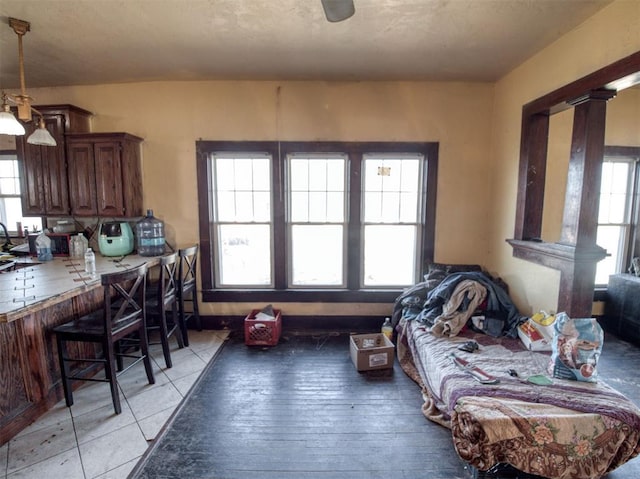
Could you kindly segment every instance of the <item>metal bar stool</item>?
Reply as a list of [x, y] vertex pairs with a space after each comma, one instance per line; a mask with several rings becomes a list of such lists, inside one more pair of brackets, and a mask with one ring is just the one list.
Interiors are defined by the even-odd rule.
[[[201, 321], [199, 311], [197, 293], [197, 278], [196, 274], [198, 246], [198, 244], [190, 247], [179, 249], [178, 253], [180, 260], [179, 264], [178, 285], [178, 295], [180, 324], [183, 335], [183, 339], [185, 346], [189, 345], [187, 329], [187, 323], [192, 317], [198, 331], [202, 330]], [[190, 303], [191, 307], [189, 312], [185, 307], [185, 303]]]
[[[144, 365], [149, 384], [154, 384], [155, 380], [149, 355], [146, 328], [146, 315], [145, 296], [147, 267], [145, 263], [137, 268], [101, 275], [101, 283], [104, 289], [104, 303], [102, 308], [53, 328], [55, 332], [63, 386], [67, 406], [73, 405], [71, 380], [109, 382], [114, 409], [117, 415], [121, 412], [121, 407], [118, 389], [117, 376], [142, 361]], [[102, 345], [102, 357], [94, 359], [90, 358], [70, 357], [67, 348], [67, 342], [83, 342], [98, 343]], [[118, 343], [121, 339], [134, 334], [140, 338], [140, 355], [119, 353]], [[87, 375], [94, 370], [96, 362], [104, 364], [105, 378], [97, 378]], [[136, 359], [125, 368], [116, 368], [117, 356], [119, 360], [123, 357]], [[88, 365], [72, 375], [69, 366], [69, 362], [88, 363]]]
[[[158, 331], [165, 361], [166, 367], [171, 369], [172, 365], [169, 342], [169, 338], [174, 335], [180, 349], [184, 348], [183, 334], [179, 326], [178, 313], [178, 253], [173, 253], [160, 258], [159, 266], [160, 270], [157, 281], [148, 288], [146, 301], [147, 313], [147, 332]], [[170, 311], [170, 322], [167, 321], [167, 316]], [[151, 341], [149, 344], [158, 344]]]

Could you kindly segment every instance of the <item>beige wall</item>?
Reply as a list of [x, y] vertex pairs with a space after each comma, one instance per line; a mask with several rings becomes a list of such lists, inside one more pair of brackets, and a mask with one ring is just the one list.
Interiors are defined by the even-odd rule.
[[[195, 165], [195, 141], [199, 139], [217, 140], [323, 140], [436, 141], [440, 143], [436, 252], [436, 261], [485, 263], [488, 252], [489, 174], [493, 85], [477, 83], [362, 82], [332, 83], [326, 82], [160, 82], [146, 83], [35, 89], [29, 91], [39, 104], [70, 103], [94, 112], [92, 131], [125, 131], [143, 137], [144, 204], [165, 222], [169, 241], [180, 246], [199, 241]], [[368, 314], [387, 315], [391, 313], [391, 304], [363, 305], [289, 304], [281, 307], [289, 314]], [[203, 307], [205, 314], [242, 314], [247, 312], [249, 304], [216, 304]]]
[[[494, 84], [413, 82], [165, 82], [34, 89], [29, 92], [41, 104], [70, 103], [94, 112], [93, 131], [126, 131], [143, 137], [144, 203], [166, 222], [168, 240], [179, 246], [198, 242], [194, 141], [198, 140], [324, 140], [439, 141], [440, 153], [435, 258], [439, 262], [481, 263], [508, 282], [514, 299], [523, 313], [556, 307], [559, 273], [513, 258], [505, 239], [513, 236], [522, 104], [640, 49], [640, 2], [623, 0], [614, 3]], [[280, 305], [287, 314], [390, 314], [391, 304], [367, 305], [291, 304]], [[563, 160], [554, 161], [550, 203], [563, 198]], [[210, 304], [203, 307], [205, 314], [245, 314], [250, 306], [241, 304]], [[553, 236], [558, 223], [558, 210], [545, 212], [545, 234]]]
[[[640, 50], [640, 2], [623, 0], [613, 3], [556, 42], [540, 52], [496, 83], [494, 114], [494, 133], [492, 147], [492, 184], [490, 241], [491, 249], [488, 264], [491, 269], [497, 271], [510, 286], [511, 295], [522, 312], [526, 314], [542, 309], [555, 311], [558, 296], [559, 272], [513, 258], [511, 247], [503, 240], [513, 237], [517, 188], [521, 114], [522, 105], [613, 62]], [[558, 202], [563, 203], [566, 164], [558, 158], [551, 161], [552, 174], [557, 175], [549, 181], [555, 188], [554, 192], [546, 191], [546, 199], [553, 198], [544, 207], [544, 233], [552, 239], [558, 232], [558, 217], [561, 222], [561, 211], [556, 210]], [[566, 135], [567, 121], [570, 129], [571, 118], [553, 118], [553, 132], [559, 139]], [[550, 148], [550, 154], [556, 157], [563, 149], [567, 151], [566, 138]], [[636, 129], [638, 115], [635, 119]]]

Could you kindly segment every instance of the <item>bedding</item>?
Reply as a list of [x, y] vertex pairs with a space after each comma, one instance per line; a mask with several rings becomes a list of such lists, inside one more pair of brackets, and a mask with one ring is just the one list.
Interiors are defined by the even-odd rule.
[[[495, 336], [470, 328], [470, 320], [453, 335], [433, 332], [438, 316], [431, 320], [424, 320], [430, 312], [428, 295], [440, 282], [426, 284], [428, 280], [405, 292], [396, 304], [394, 318], [397, 334], [397, 354], [403, 370], [422, 387], [424, 402], [422, 411], [428, 419], [451, 429], [454, 447], [460, 457], [480, 471], [486, 471], [499, 464], [508, 464], [523, 472], [553, 479], [597, 479], [640, 453], [640, 409], [600, 379], [597, 383], [583, 382], [554, 378], [548, 374], [550, 353], [528, 351], [511, 333], [511, 325], [519, 320], [506, 320], [503, 334]], [[451, 358], [452, 353], [500, 380], [498, 384], [482, 384], [454, 364]], [[475, 352], [466, 352], [459, 347], [473, 340], [479, 345]], [[542, 377], [551, 384], [534, 384], [527, 379]]]

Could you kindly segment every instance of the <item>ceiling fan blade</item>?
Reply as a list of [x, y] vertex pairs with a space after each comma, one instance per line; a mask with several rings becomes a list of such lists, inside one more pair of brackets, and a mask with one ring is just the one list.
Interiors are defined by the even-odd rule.
[[326, 17], [329, 22], [340, 22], [352, 16], [355, 12], [353, 0], [321, 0]]

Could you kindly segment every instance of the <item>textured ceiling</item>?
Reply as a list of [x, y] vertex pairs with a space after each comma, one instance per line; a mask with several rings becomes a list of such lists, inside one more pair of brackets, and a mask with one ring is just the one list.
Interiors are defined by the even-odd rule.
[[24, 36], [25, 73], [27, 87], [165, 80], [235, 79], [306, 80], [435, 80], [494, 81], [607, 5], [611, 0], [354, 0], [356, 11], [354, 16], [340, 23], [328, 23], [318, 0], [0, 0], [0, 89], [18, 88], [18, 37], [8, 25], [8, 16], [30, 21], [32, 30]]

